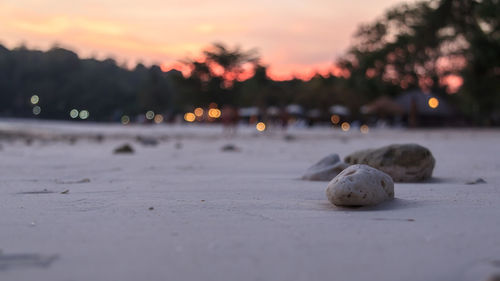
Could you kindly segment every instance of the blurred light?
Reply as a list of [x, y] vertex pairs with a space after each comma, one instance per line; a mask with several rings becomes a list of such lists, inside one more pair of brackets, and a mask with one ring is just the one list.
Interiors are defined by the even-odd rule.
[[204, 111], [203, 109], [198, 107], [198, 109], [197, 107], [194, 111], [194, 113], [197, 117], [201, 117], [202, 116]]
[[347, 122], [343, 122], [341, 125], [342, 132], [343, 131], [349, 131], [350, 127], [350, 124]]
[[156, 114], [154, 118], [154, 122], [157, 124], [162, 123], [164, 119], [164, 117], [160, 114]]
[[82, 110], [81, 112], [80, 110], [79, 117], [83, 120], [84, 120], [88, 118], [90, 114], [89, 113], [87, 110]]
[[210, 108], [212, 109], [209, 109], [208, 113], [209, 117], [214, 118], [219, 118], [221, 116], [221, 112], [220, 110], [215, 108]]
[[41, 107], [37, 106], [33, 107], [33, 114], [35, 115], [39, 115], [41, 112]]
[[256, 125], [256, 129], [261, 132], [265, 130], [266, 128], [266, 124], [262, 122], [258, 122]]
[[31, 104], [36, 105], [34, 104], [38, 104], [39, 100], [40, 100], [38, 95], [33, 95], [30, 99]]
[[155, 114], [154, 112], [150, 110], [151, 111], [147, 111], [145, 115], [146, 117], [146, 119], [151, 120], [154, 118]]
[[76, 109], [72, 109], [70, 112], [70, 117], [74, 119], [78, 117], [79, 115], [79, 111]]
[[334, 124], [338, 124], [340, 121], [340, 117], [339, 115], [335, 115], [335, 114], [331, 116], [331, 122]]
[[368, 125], [365, 124], [361, 126], [360, 129], [361, 133], [365, 134], [369, 132], [369, 128]]
[[437, 98], [433, 97], [429, 99], [428, 102], [429, 107], [433, 108], [433, 109], [438, 107], [439, 105], [439, 100]]
[[209, 108], [217, 108], [218, 104], [217, 106], [217, 103], [213, 102], [209, 104]]
[[184, 120], [188, 122], [194, 122], [196, 118], [195, 114], [194, 114], [190, 112], [186, 113], [184, 116]]
[[126, 125], [130, 123], [130, 120], [129, 116], [125, 115], [124, 114], [121, 118], [121, 123], [124, 125]]

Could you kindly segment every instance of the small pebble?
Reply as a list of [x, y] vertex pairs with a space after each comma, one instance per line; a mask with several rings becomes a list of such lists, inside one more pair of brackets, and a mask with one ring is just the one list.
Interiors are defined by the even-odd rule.
[[117, 147], [114, 151], [115, 154], [129, 154], [134, 153], [134, 149], [128, 144], [124, 144], [124, 145]]
[[241, 150], [234, 145], [232, 144], [227, 144], [225, 145], [221, 148], [222, 151], [227, 152], [233, 152]]
[[470, 181], [466, 182], [467, 185], [480, 184], [487, 183], [484, 179], [480, 178], [477, 178], [477, 179]]

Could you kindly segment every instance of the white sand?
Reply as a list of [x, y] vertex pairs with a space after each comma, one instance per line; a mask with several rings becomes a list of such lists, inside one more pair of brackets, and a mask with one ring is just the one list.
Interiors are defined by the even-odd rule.
[[[46, 280], [51, 281], [126, 280], [264, 280], [378, 280], [393, 281], [452, 280], [485, 280], [500, 269], [500, 131], [493, 130], [373, 131], [366, 135], [322, 129], [289, 131], [297, 140], [286, 142], [280, 133], [257, 134], [250, 128], [241, 130], [236, 138], [228, 140], [221, 136], [221, 127], [172, 127], [164, 126], [126, 127], [111, 125], [77, 125], [71, 123], [12, 121], [0, 121], [0, 132], [36, 134], [39, 138], [28, 147], [24, 141], [0, 140], [0, 248], [0, 280]], [[437, 161], [433, 182], [417, 184], [395, 184], [396, 200], [378, 207], [351, 209], [338, 208], [328, 202], [325, 195], [326, 183], [297, 180], [309, 166], [330, 153], [337, 152], [343, 157], [354, 150], [403, 142], [415, 142], [430, 148]], [[157, 147], [144, 147], [132, 139], [138, 134], [166, 137]], [[112, 155], [112, 149], [125, 142], [131, 143], [137, 151], [131, 155]], [[81, 138], [73, 145], [66, 142], [47, 140], [62, 134], [78, 134]], [[230, 142], [241, 148], [241, 152], [221, 152], [220, 147]], [[84, 137], [98, 132], [109, 137], [101, 143]], [[478, 177], [485, 179], [487, 184], [467, 185], [463, 183]], [[55, 193], [21, 194], [45, 189]], [[86, 178], [91, 180], [86, 183], [73, 183]], [[175, 148], [177, 141], [182, 143], [182, 149]], [[68, 195], [59, 193], [68, 189]]]

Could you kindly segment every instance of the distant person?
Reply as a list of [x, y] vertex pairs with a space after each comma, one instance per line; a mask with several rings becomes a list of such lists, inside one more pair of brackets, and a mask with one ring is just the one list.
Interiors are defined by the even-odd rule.
[[286, 109], [287, 108], [281, 108], [280, 112], [279, 117], [280, 124], [283, 131], [286, 131], [289, 123], [290, 117], [290, 115]]
[[237, 129], [237, 125], [239, 121], [239, 114], [237, 108], [229, 105], [223, 107], [221, 113], [221, 120], [223, 125], [224, 135], [231, 137], [235, 135]]

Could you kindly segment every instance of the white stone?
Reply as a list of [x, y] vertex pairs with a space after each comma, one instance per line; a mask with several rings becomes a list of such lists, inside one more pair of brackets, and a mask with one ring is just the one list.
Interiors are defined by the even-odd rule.
[[375, 205], [390, 199], [394, 198], [394, 184], [392, 179], [388, 174], [366, 165], [362, 164], [359, 164], [350, 166], [344, 170], [333, 179], [329, 183], [326, 190], [326, 194], [329, 201], [333, 204], [339, 206], [356, 206]]

